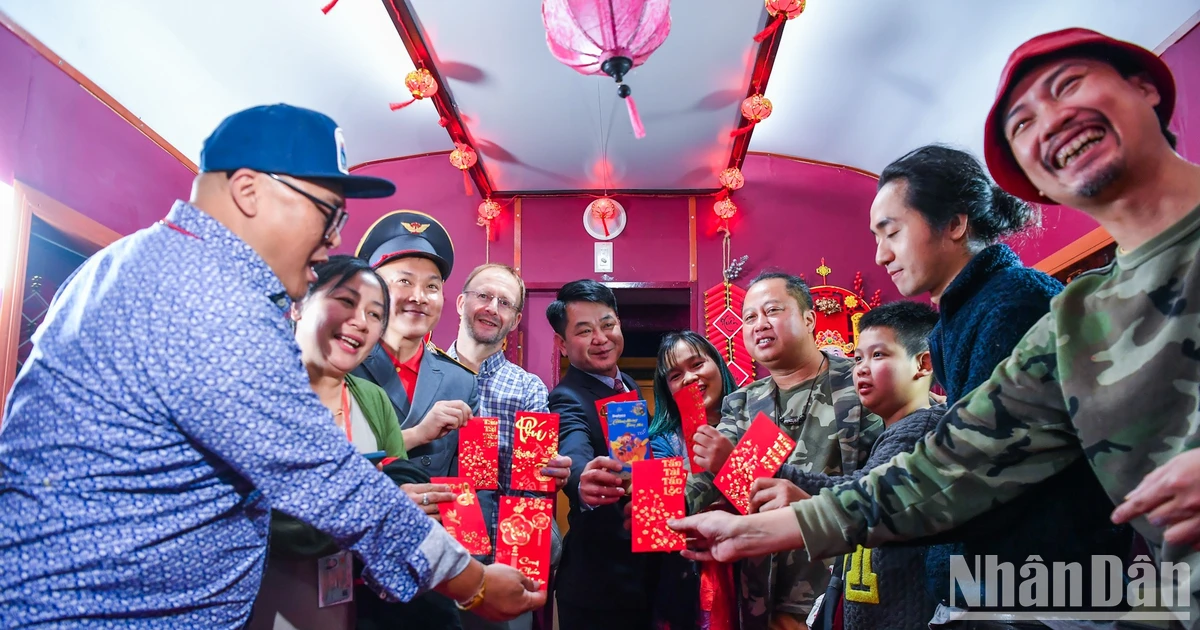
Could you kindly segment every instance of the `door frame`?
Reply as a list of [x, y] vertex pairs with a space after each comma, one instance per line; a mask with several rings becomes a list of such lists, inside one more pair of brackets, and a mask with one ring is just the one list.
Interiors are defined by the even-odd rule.
[[13, 184], [14, 233], [6, 237], [11, 239], [12, 259], [0, 283], [0, 412], [5, 408], [7, 396], [16, 378], [16, 360], [19, 346], [31, 231], [35, 216], [68, 237], [84, 253], [92, 255], [120, 238], [120, 234], [17, 179]]

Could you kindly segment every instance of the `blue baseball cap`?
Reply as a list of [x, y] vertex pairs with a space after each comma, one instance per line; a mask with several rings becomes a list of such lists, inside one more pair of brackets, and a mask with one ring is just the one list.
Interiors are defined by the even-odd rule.
[[276, 104], [250, 108], [227, 117], [205, 141], [201, 152], [199, 168], [201, 172], [231, 172], [241, 168], [267, 173], [283, 174], [302, 179], [326, 180], [340, 184], [345, 198], [381, 198], [393, 195], [396, 189], [392, 182], [380, 178], [349, 175], [343, 132], [330, 117], [315, 111], [284, 104]]

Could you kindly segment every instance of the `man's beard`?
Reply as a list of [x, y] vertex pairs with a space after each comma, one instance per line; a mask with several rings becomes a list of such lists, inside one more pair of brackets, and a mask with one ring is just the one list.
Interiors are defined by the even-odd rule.
[[488, 336], [484, 336], [479, 333], [475, 325], [468, 326], [469, 334], [474, 341], [482, 345], [494, 345], [500, 343], [511, 331], [511, 327], [499, 327], [493, 335]]
[[1106, 189], [1120, 178], [1125, 172], [1125, 165], [1122, 159], [1104, 167], [1090, 177], [1074, 191], [1077, 196], [1090, 199], [1100, 196]]

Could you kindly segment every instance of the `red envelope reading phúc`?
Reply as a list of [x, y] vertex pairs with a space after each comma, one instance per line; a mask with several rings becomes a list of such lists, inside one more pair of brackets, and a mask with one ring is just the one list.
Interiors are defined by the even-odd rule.
[[772, 477], [781, 468], [795, 447], [795, 442], [781, 430], [764, 414], [760, 412], [734, 449], [714, 480], [714, 484], [742, 514], [749, 514], [750, 488], [755, 479]]
[[681, 457], [636, 461], [632, 463], [632, 515], [631, 530], [633, 542], [632, 552], [655, 552], [678, 551], [686, 548], [686, 538], [683, 534], [667, 527], [666, 520], [683, 518], [686, 514], [684, 494], [687, 476]]
[[559, 414], [520, 411], [516, 415], [514, 426], [511, 489], [550, 493], [556, 492], [555, 479], [541, 474], [541, 470], [546, 467], [550, 459], [557, 454], [559, 427]]
[[460, 475], [470, 480], [475, 489], [498, 489], [498, 468], [499, 462], [498, 439], [499, 419], [490, 417], [474, 417], [458, 430], [459, 450], [459, 467]]
[[639, 394], [635, 391], [629, 391], [606, 398], [598, 400], [595, 403], [599, 421], [606, 443], [608, 440], [607, 413], [607, 404], [613, 402], [631, 402], [639, 399]]
[[501, 497], [499, 506], [498, 533], [495, 562], [516, 568], [526, 576], [538, 582], [542, 590], [546, 589], [550, 571], [551, 529], [553, 510], [553, 501], [548, 499], [521, 497]]
[[433, 477], [431, 483], [449, 485], [457, 497], [455, 501], [437, 504], [443, 528], [462, 544], [471, 555], [490, 555], [492, 546], [477, 495], [470, 480], [464, 477]]
[[687, 457], [684, 466], [686, 471], [692, 472], [695, 466], [694, 459], [695, 434], [698, 428], [707, 424], [707, 416], [702, 394], [699, 389], [698, 381], [679, 390], [674, 397], [680, 413], [682, 431], [685, 444]]

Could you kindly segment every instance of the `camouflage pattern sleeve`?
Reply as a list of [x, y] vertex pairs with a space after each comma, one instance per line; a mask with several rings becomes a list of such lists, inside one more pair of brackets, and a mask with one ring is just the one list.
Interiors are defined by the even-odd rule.
[[811, 558], [824, 558], [853, 552], [858, 544], [868, 547], [945, 532], [1020, 494], [1024, 488], [1056, 474], [1083, 454], [1066, 409], [1058, 377], [1055, 328], [1049, 315], [1032, 328], [983, 385], [963, 397], [911, 453], [902, 453], [858, 480], [822, 490], [819, 496], [793, 504]]
[[[725, 397], [722, 403], [721, 420], [717, 427], [718, 431], [736, 445], [745, 431], [749, 421], [745, 416], [746, 389], [740, 389]], [[710, 472], [700, 472], [689, 475], [685, 492], [688, 514], [695, 514], [712, 505], [726, 500], [714, 484], [715, 475]]]

